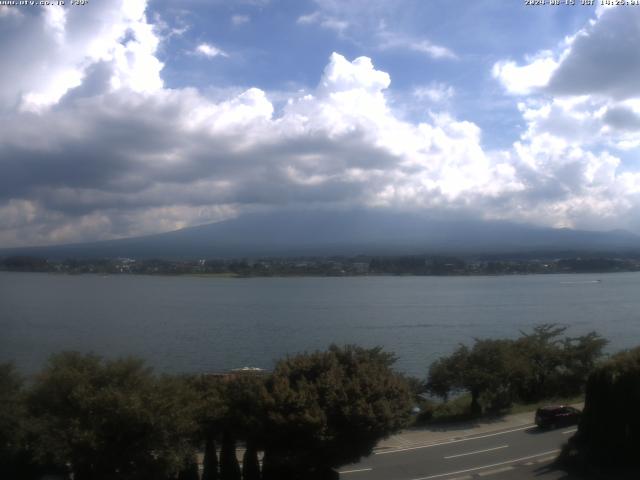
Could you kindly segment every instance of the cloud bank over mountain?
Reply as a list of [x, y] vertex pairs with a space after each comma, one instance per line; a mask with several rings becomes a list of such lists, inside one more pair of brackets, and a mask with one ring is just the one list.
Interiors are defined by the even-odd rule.
[[[261, 210], [366, 208], [439, 211], [454, 216], [525, 221], [541, 225], [595, 229], [628, 228], [640, 232], [637, 210], [640, 175], [628, 157], [640, 148], [640, 95], [638, 50], [619, 46], [636, 45], [640, 39], [640, 9], [601, 9], [583, 28], [558, 43], [556, 50], [539, 52], [523, 60], [503, 59], [486, 68], [519, 110], [524, 127], [509, 149], [487, 149], [482, 138], [493, 133], [448, 111], [446, 102], [427, 110], [417, 122], [398, 112], [390, 94], [392, 76], [375, 65], [375, 58], [331, 53], [313, 88], [286, 91], [279, 99], [263, 88], [252, 87], [220, 97], [201, 87], [168, 87], [163, 77], [163, 45], [174, 32], [156, 16], [150, 15], [145, 0], [125, 0], [92, 4], [88, 9], [60, 8], [22, 9], [0, 8], [0, 40], [20, 46], [0, 51], [0, 64], [6, 76], [0, 99], [0, 243], [3, 247], [117, 238], [178, 229]], [[320, 27], [329, 18], [342, 23], [335, 35], [347, 35], [353, 20], [339, 17], [336, 5], [329, 13], [320, 8], [312, 23], [294, 15], [291, 22]], [[233, 61], [233, 51], [215, 49], [225, 55], [202, 52], [208, 63]], [[450, 55], [431, 55], [436, 62], [465, 62], [464, 55], [443, 46]], [[200, 39], [183, 55], [190, 55], [207, 42]], [[392, 47], [413, 49], [406, 37]], [[454, 89], [444, 84], [433, 84], [452, 97]]]

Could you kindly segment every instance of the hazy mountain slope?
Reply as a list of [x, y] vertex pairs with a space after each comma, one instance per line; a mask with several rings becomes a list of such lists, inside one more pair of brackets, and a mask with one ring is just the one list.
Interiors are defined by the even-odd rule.
[[640, 249], [640, 237], [624, 231], [600, 232], [542, 228], [506, 222], [489, 222], [470, 219], [462, 220], [436, 219], [420, 214], [368, 211], [327, 212], [321, 211], [276, 213], [246, 215], [235, 219], [161, 234], [110, 241], [54, 246], [0, 250], [0, 255], [28, 254], [53, 258], [70, 257], [136, 257], [195, 258], [259, 256], [435, 253], [463, 254], [468, 253], [499, 253], [535, 250], [539, 251], [588, 250], [608, 251]]

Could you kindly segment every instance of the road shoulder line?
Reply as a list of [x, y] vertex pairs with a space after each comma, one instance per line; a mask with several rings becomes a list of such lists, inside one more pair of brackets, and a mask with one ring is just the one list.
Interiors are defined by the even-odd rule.
[[357, 469], [341, 471], [338, 471], [339, 474], [345, 474], [356, 473], [372, 471], [374, 469], [370, 468], [364, 468], [360, 469]]
[[503, 445], [495, 447], [481, 450], [479, 450], [465, 453], [452, 455], [443, 457], [445, 459], [450, 459], [477, 454], [484, 453], [501, 449], [508, 448], [509, 445]]
[[374, 455], [382, 455], [427, 448], [469, 441], [491, 437], [528, 429], [537, 428], [532, 424], [523, 427], [490, 433], [482, 435], [477, 434], [462, 438], [453, 438], [445, 441], [433, 443], [428, 443], [409, 447], [397, 448], [375, 452]]
[[452, 475], [457, 475], [466, 473], [474, 471], [483, 470], [490, 468], [498, 467], [531, 459], [547, 455], [555, 454], [560, 452], [560, 449], [556, 449], [554, 450], [548, 451], [537, 454], [527, 456], [483, 466], [475, 467], [467, 469], [450, 472], [422, 477], [411, 479], [412, 480], [428, 480], [445, 477]]

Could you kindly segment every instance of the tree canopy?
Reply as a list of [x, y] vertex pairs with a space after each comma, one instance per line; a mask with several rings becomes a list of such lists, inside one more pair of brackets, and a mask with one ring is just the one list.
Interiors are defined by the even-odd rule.
[[640, 346], [616, 355], [595, 370], [589, 377], [586, 391], [585, 406], [578, 431], [562, 454], [571, 465], [585, 468], [592, 466], [619, 468], [632, 468], [636, 473], [640, 473], [640, 411], [638, 407], [640, 403]]
[[390, 369], [395, 360], [394, 356], [378, 348], [366, 349], [354, 346], [341, 347], [333, 346], [326, 351], [290, 357], [278, 363], [267, 385], [273, 402], [268, 418], [267, 428], [272, 433], [265, 455], [274, 463], [294, 465], [306, 473], [299, 478], [312, 478], [328, 467], [335, 467], [358, 460], [364, 455], [368, 455], [379, 440], [405, 425], [410, 412], [412, 393], [403, 378]]
[[[350, 463], [370, 454], [379, 440], [406, 426], [416, 394], [423, 386], [393, 371], [394, 355], [377, 348], [331, 346], [327, 350], [290, 356], [280, 360], [270, 374], [231, 373], [223, 375], [182, 376], [156, 375], [138, 358], [107, 360], [95, 355], [65, 352], [52, 356], [42, 371], [26, 386], [10, 364], [0, 365], [0, 465], [3, 478], [37, 478], [40, 473], [68, 472], [78, 480], [192, 479], [197, 475], [196, 454], [204, 452], [203, 480], [315, 480], [335, 478], [334, 468]], [[432, 393], [445, 397], [464, 390], [471, 394], [471, 409], [475, 414], [483, 408], [502, 408], [516, 399], [542, 398], [560, 392], [579, 390], [601, 356], [605, 341], [594, 332], [577, 338], [563, 337], [565, 329], [554, 325], [541, 325], [515, 339], [476, 339], [471, 346], [460, 345], [453, 353], [431, 364], [427, 386]], [[630, 373], [633, 360], [620, 357], [615, 365], [589, 380], [592, 398], [610, 389], [634, 399], [637, 378]], [[244, 446], [243, 469], [239, 464], [236, 446]], [[262, 464], [258, 461], [258, 451], [264, 452]], [[611, 408], [631, 408], [617, 403]], [[595, 425], [589, 431], [602, 432]]]
[[[379, 348], [342, 347], [332, 346], [328, 350], [289, 357], [278, 362], [273, 373], [262, 375], [231, 373], [225, 375], [192, 377], [157, 375], [138, 358], [108, 360], [95, 355], [67, 351], [53, 356], [26, 388], [11, 365], [0, 365], [0, 456], [3, 478], [37, 478], [43, 473], [71, 474], [78, 480], [192, 479], [197, 477], [196, 453], [204, 451], [203, 472], [205, 480], [309, 479], [334, 478], [333, 467], [354, 461], [371, 452], [377, 441], [405, 425], [410, 413], [412, 394], [406, 379], [392, 370], [395, 357]], [[240, 443], [244, 448], [243, 469], [239, 466], [236, 448]], [[258, 451], [265, 451], [262, 468], [258, 459]], [[23, 465], [35, 465], [31, 471]]]
[[0, 367], [0, 478], [19, 478], [20, 471], [26, 468], [24, 451], [26, 436], [26, 413], [23, 400], [23, 380], [17, 373], [13, 364], [3, 363]]
[[34, 454], [37, 459], [63, 466], [68, 464], [76, 479], [135, 479], [149, 478], [150, 473], [160, 478], [170, 477], [183, 467], [195, 451], [189, 442], [195, 429], [195, 420], [190, 410], [192, 394], [186, 383], [174, 378], [156, 378], [141, 360], [131, 358], [106, 361], [94, 355], [83, 355], [72, 351], [52, 356], [47, 366], [38, 376], [28, 396], [27, 403], [32, 421]]
[[514, 400], [533, 401], [556, 396], [575, 395], [583, 390], [588, 375], [601, 357], [607, 341], [594, 332], [578, 337], [563, 337], [566, 328], [552, 324], [543, 324], [533, 328], [532, 333], [523, 332], [517, 339], [475, 339], [472, 346], [460, 345], [453, 353], [434, 362], [429, 369], [427, 387], [431, 393], [446, 399], [451, 393], [468, 392], [471, 396], [470, 413], [479, 414], [483, 408], [498, 409], [509, 406]]

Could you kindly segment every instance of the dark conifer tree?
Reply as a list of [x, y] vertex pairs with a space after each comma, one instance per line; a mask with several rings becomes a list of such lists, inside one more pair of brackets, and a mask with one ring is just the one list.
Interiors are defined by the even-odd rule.
[[222, 444], [220, 463], [220, 480], [241, 480], [241, 470], [236, 455], [236, 442], [231, 432], [225, 431], [223, 435]]
[[209, 435], [206, 440], [203, 464], [203, 471], [202, 480], [219, 480], [218, 467], [218, 460], [217, 456], [215, 439], [214, 435]]
[[197, 460], [195, 456], [191, 457], [183, 469], [180, 471], [178, 476], [178, 480], [199, 480], [199, 476]]
[[287, 463], [284, 458], [268, 448], [266, 448], [264, 453], [262, 465], [262, 480], [293, 480], [294, 478], [291, 466], [291, 463]]
[[258, 452], [254, 441], [247, 441], [247, 445], [245, 453], [243, 457], [243, 467], [242, 471], [243, 475], [243, 480], [260, 480], [260, 468], [258, 458]]

